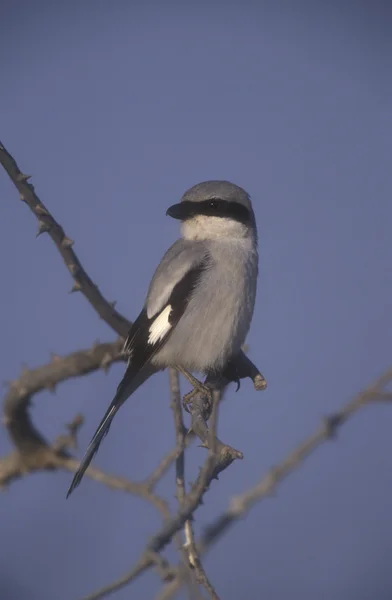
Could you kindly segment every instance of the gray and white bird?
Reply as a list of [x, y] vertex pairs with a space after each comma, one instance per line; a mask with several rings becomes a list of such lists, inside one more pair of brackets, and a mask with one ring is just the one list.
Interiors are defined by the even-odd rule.
[[182, 221], [181, 229], [182, 235], [168, 250], [159, 264], [151, 281], [143, 309], [131, 328], [124, 345], [124, 351], [128, 357], [128, 366], [114, 398], [90, 443], [70, 486], [67, 497], [79, 484], [119, 408], [144, 381], [158, 371], [168, 367], [176, 367], [194, 384], [199, 383], [190, 373], [197, 372], [212, 375], [223, 373], [228, 364], [240, 351], [250, 327], [254, 309], [258, 269], [257, 232], [254, 214], [249, 195], [242, 188], [227, 181], [216, 180], [199, 183], [186, 191], [180, 202], [170, 207], [165, 214]]

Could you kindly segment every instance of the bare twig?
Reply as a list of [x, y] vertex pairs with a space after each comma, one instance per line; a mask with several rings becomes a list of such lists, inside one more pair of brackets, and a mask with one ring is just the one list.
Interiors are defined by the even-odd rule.
[[381, 393], [382, 400], [384, 387], [392, 381], [392, 369], [390, 369], [367, 388], [358, 394], [339, 411], [324, 419], [317, 431], [300, 444], [277, 466], [271, 469], [267, 475], [256, 485], [242, 494], [233, 498], [227, 510], [206, 529], [201, 542], [203, 548], [207, 546], [227, 529], [231, 523], [245, 515], [255, 503], [266, 497], [270, 496], [274, 491], [276, 486], [293, 471], [324, 442], [335, 439], [338, 429], [351, 417], [363, 407], [378, 401]]
[[[85, 375], [101, 368], [107, 369], [112, 363], [122, 359], [121, 349], [122, 345], [121, 339], [113, 343], [96, 343], [89, 349], [75, 352], [64, 357], [54, 356], [49, 364], [30, 370], [24, 369], [20, 378], [10, 383], [4, 402], [4, 423], [16, 449], [9, 455], [0, 459], [0, 488], [4, 488], [10, 483], [29, 473], [47, 470], [64, 470], [75, 472], [80, 463], [67, 452], [76, 445], [76, 435], [84, 420], [79, 416], [68, 426], [68, 434], [60, 436], [52, 445], [36, 430], [29, 416], [28, 408], [33, 395], [45, 389], [53, 390], [56, 385], [70, 378]], [[152, 493], [151, 485], [146, 482], [132, 482], [126, 479], [107, 474], [91, 466], [86, 472], [87, 476], [114, 489], [125, 491], [148, 500], [159, 509], [165, 519], [169, 517], [168, 505], [160, 497]]]
[[[86, 471], [86, 476], [93, 480], [106, 486], [114, 490], [123, 491], [141, 498], [151, 503], [154, 507], [158, 509], [164, 519], [168, 519], [171, 515], [166, 501], [162, 498], [150, 490], [148, 485], [144, 482], [135, 482], [119, 476], [108, 474], [97, 468], [90, 466]], [[75, 473], [81, 462], [73, 458], [61, 458], [58, 461], [59, 468]]]
[[72, 249], [73, 241], [65, 234], [63, 229], [57, 222], [37, 195], [32, 184], [28, 183], [29, 176], [21, 172], [15, 160], [0, 141], [0, 162], [19, 192], [21, 200], [25, 202], [37, 218], [39, 226], [37, 235], [47, 232], [53, 240], [65, 263], [74, 281], [74, 285], [71, 291], [81, 291], [101, 318], [115, 331], [122, 337], [126, 336], [131, 324], [128, 320], [115, 310], [113, 303], [107, 301], [87, 274], [76, 254]]
[[[127, 575], [87, 596], [82, 599], [85, 600], [97, 600], [114, 592], [119, 590], [133, 581], [141, 574], [152, 566], [157, 565], [160, 567], [160, 557], [150, 552], [146, 552], [141, 559]], [[170, 581], [170, 571], [168, 577]]]
[[[194, 439], [196, 434], [201, 441], [204, 447], [208, 447], [208, 428], [207, 421], [210, 416], [210, 411], [211, 407], [207, 405], [203, 396], [199, 394], [193, 400], [189, 408], [192, 422], [191, 427], [185, 438], [185, 447], [188, 447]], [[216, 476], [224, 470], [236, 459], [243, 459], [243, 453], [223, 443], [218, 440]], [[149, 476], [148, 481], [152, 489], [171, 466], [181, 452], [181, 448], [177, 444], [161, 461], [153, 473]], [[214, 390], [220, 392], [219, 403], [224, 399], [228, 384], [233, 380], [226, 377], [221, 376], [216, 378], [211, 377], [207, 378], [206, 383]], [[250, 369], [248, 376], [253, 379], [254, 387], [258, 392], [266, 389], [266, 385], [264, 377], [260, 374], [254, 365], [249, 360]], [[242, 363], [243, 358], [239, 357]]]
[[[171, 404], [173, 412], [176, 438], [176, 447], [179, 451], [175, 461], [176, 491], [176, 496], [179, 506], [181, 507], [185, 497], [185, 457], [186, 429], [183, 422], [181, 396], [178, 371], [174, 369], [169, 369], [169, 381], [171, 393]], [[187, 581], [191, 595], [194, 590], [198, 591], [192, 570], [192, 564], [190, 555], [188, 553], [188, 548], [182, 542], [180, 532], [176, 532], [175, 539], [179, 551], [187, 570], [184, 574], [184, 580]], [[184, 526], [185, 534], [191, 527], [191, 521], [187, 520]]]
[[[0, 459], [0, 488], [4, 488], [11, 482], [33, 472], [60, 470], [75, 472], [79, 466], [79, 462], [67, 453], [76, 446], [76, 438], [78, 430], [83, 423], [83, 418], [78, 414], [73, 421], [67, 426], [68, 433], [57, 438], [52, 445], [44, 441], [32, 451], [27, 453], [16, 450], [9, 455]], [[124, 478], [108, 474], [95, 467], [90, 467], [86, 472], [86, 476], [114, 490], [123, 491], [142, 498], [153, 504], [161, 513], [164, 519], [168, 519], [170, 515], [167, 504], [162, 498], [153, 493], [145, 482], [133, 482]]]
[[4, 414], [3, 421], [11, 438], [19, 452], [24, 455], [31, 454], [35, 449], [45, 443], [43, 437], [35, 428], [29, 416], [28, 409], [32, 396], [37, 393], [46, 389], [53, 392], [58, 384], [68, 379], [85, 375], [102, 368], [106, 370], [114, 362], [122, 360], [121, 349], [121, 340], [113, 343], [95, 343], [91, 348], [75, 352], [63, 357], [53, 355], [50, 363], [41, 367], [29, 370], [24, 368], [20, 377], [8, 384], [9, 388], [4, 399]]
[[[243, 453], [222, 442], [216, 436], [210, 437], [211, 431], [208, 427], [207, 422], [210, 419], [212, 407], [201, 393], [195, 395], [188, 407], [188, 409], [191, 414], [191, 430], [201, 441], [203, 447], [209, 448], [212, 439], [214, 446], [214, 470], [212, 478], [217, 480], [220, 473], [231, 465], [234, 460], [243, 458]], [[215, 401], [216, 408], [224, 396], [229, 381], [225, 378], [221, 377], [217, 378], [207, 377], [205, 384], [212, 389]]]
[[[209, 594], [212, 600], [220, 600], [213, 585], [209, 579], [203, 566], [201, 561], [199, 552], [196, 544], [191, 520], [189, 518], [185, 523], [184, 527], [186, 540], [185, 548], [187, 549], [190, 564], [195, 570], [197, 582], [203, 586]], [[210, 428], [208, 436], [209, 455], [216, 459], [216, 450], [218, 441], [216, 434], [217, 426], [218, 406], [221, 396], [219, 392], [214, 391], [213, 396], [213, 404], [211, 418]]]
[[[197, 545], [198, 552], [202, 555], [236, 522], [247, 514], [255, 504], [267, 497], [271, 496], [275, 489], [287, 476], [298, 468], [306, 458], [316, 451], [321, 444], [327, 441], [335, 439], [338, 429], [351, 417], [362, 408], [377, 402], [392, 398], [391, 393], [383, 389], [392, 382], [392, 370], [391, 368], [366, 389], [357, 395], [337, 412], [324, 420], [316, 431], [301, 443], [278, 465], [274, 468], [253, 487], [232, 499], [228, 508], [207, 527]], [[176, 595], [182, 584], [182, 574], [181, 565], [178, 565], [178, 576], [161, 590], [156, 600], [169, 600]]]

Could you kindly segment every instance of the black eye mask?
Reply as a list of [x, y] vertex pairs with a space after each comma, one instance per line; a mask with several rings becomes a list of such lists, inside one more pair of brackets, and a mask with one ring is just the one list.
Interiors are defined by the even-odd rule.
[[184, 201], [178, 204], [172, 206], [167, 210], [166, 214], [176, 219], [184, 221], [197, 215], [214, 216], [214, 217], [229, 218], [245, 224], [249, 223], [250, 217], [249, 210], [243, 205], [234, 201], [229, 201], [218, 198], [210, 198], [212, 199], [196, 202]]

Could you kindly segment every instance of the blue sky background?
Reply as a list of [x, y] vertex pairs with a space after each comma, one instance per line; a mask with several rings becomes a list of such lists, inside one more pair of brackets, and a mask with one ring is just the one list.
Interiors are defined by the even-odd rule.
[[[198, 530], [227, 506], [228, 499], [254, 483], [329, 415], [391, 364], [391, 230], [392, 208], [391, 11], [389, 2], [323, 2], [151, 3], [111, 1], [45, 3], [38, 0], [3, 6], [0, 26], [1, 140], [32, 178], [37, 191], [75, 243], [75, 249], [93, 279], [130, 319], [137, 315], [157, 260], [178, 235], [178, 223], [164, 216], [166, 210], [191, 185], [210, 178], [226, 178], [246, 188], [252, 196], [259, 227], [261, 268], [256, 309], [249, 339], [250, 355], [268, 379], [268, 391], [258, 395], [246, 381], [237, 395], [231, 388], [220, 418], [220, 438], [245, 452], [245, 461], [235, 463], [212, 487], [197, 515]], [[386, 600], [392, 597], [392, 468], [392, 406], [378, 405], [365, 409], [343, 428], [336, 442], [325, 445], [280, 487], [275, 496], [262, 502], [215, 547], [205, 564], [222, 599]], [[58, 473], [27, 476], [1, 495], [0, 595], [8, 600], [74, 600], [120, 576], [137, 560], [146, 540], [160, 524], [160, 516], [138, 499], [105, 489], [86, 479], [69, 501], [64, 501], [71, 475]], [[2, 286], [0, 320], [0, 380], [16, 378], [23, 362], [32, 367], [48, 362], [51, 351], [63, 354], [115, 336], [79, 294], [68, 295], [72, 282], [49, 238], [35, 239], [36, 222], [4, 173], [0, 173], [0, 267]], [[174, 442], [166, 373], [151, 379], [122, 410], [94, 463], [106, 470], [136, 479], [146, 476]], [[101, 373], [60, 386], [55, 396], [45, 392], [34, 399], [33, 420], [51, 440], [79, 410], [87, 416], [79, 439], [81, 455], [112, 395], [124, 369], [117, 364], [107, 376]], [[160, 582], [151, 572], [115, 596], [119, 599], [154, 597]], [[206, 453], [194, 447], [188, 462], [188, 481], [193, 479]], [[159, 489], [175, 504], [171, 475]], [[0, 452], [5, 455], [11, 448], [4, 429], [0, 434]]]

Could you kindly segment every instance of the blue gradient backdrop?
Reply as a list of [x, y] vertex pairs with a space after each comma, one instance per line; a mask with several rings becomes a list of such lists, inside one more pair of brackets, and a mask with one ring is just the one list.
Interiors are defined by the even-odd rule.
[[[243, 451], [246, 459], [233, 465], [212, 488], [197, 515], [198, 530], [228, 505], [229, 498], [255, 482], [332, 412], [391, 364], [391, 224], [392, 216], [391, 5], [387, 2], [324, 2], [150, 3], [115, 1], [37, 2], [3, 4], [0, 29], [1, 139], [33, 181], [39, 195], [73, 239], [80, 258], [105, 295], [131, 318], [136, 317], [156, 262], [178, 234], [178, 224], [165, 216], [165, 210], [192, 184], [210, 178], [228, 178], [251, 192], [260, 231], [261, 274], [254, 323], [248, 339], [251, 356], [268, 378], [268, 391], [258, 395], [246, 381], [237, 395], [231, 390], [220, 419], [220, 437]], [[223, 599], [314, 600], [386, 600], [392, 598], [392, 406], [367, 407], [343, 428], [336, 442], [323, 446], [268, 499], [262, 502], [215, 547], [205, 564]], [[71, 475], [58, 473], [27, 476], [1, 495], [0, 596], [7, 600], [72, 600], [120, 576], [134, 562], [161, 520], [154, 510], [139, 500], [85, 481], [68, 502], [64, 499]], [[48, 362], [50, 351], [63, 354], [115, 336], [80, 295], [68, 295], [72, 282], [49, 238], [35, 240], [36, 222], [4, 173], [0, 173], [1, 379], [17, 378], [23, 361], [32, 367]], [[121, 412], [94, 463], [104, 469], [136, 479], [145, 477], [174, 442], [166, 373], [150, 380]], [[82, 453], [121, 376], [122, 366], [109, 371], [62, 385], [55, 396], [45, 393], [34, 398], [33, 421], [52, 440], [78, 410], [88, 417], [79, 439]], [[152, 572], [115, 597], [151, 599], [160, 583]], [[195, 447], [188, 462], [189, 481], [206, 454]], [[160, 487], [175, 507], [171, 475]], [[4, 430], [0, 435], [0, 453], [12, 449]]]

